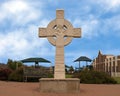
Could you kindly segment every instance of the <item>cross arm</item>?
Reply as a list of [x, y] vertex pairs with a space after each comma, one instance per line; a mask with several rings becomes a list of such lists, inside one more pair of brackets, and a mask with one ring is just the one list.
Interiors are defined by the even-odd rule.
[[66, 37], [70, 37], [79, 38], [81, 37], [81, 28], [74, 28], [70, 30], [68, 30], [64, 33]]
[[54, 37], [55, 35], [55, 30], [54, 30], [51, 28], [47, 29], [49, 28], [39, 28], [39, 37], [44, 37], [42, 38], [47, 37]]
[[78, 38], [82, 37], [81, 36], [81, 28], [74, 28], [73, 31], [74, 29], [73, 33], [73, 37]]
[[39, 37], [47, 37], [47, 33], [46, 28], [39, 28]]

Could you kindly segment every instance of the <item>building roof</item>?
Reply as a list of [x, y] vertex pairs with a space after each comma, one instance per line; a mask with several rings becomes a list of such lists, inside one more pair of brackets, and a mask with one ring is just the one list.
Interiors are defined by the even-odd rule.
[[82, 56], [78, 58], [73, 62], [81, 61], [85, 61], [88, 62], [86, 61], [90, 62], [93, 61], [91, 59], [85, 56]]
[[27, 59], [19, 60], [24, 63], [31, 62], [40, 63], [38, 62], [50, 63], [51, 63], [51, 62], [43, 58], [25, 58]]

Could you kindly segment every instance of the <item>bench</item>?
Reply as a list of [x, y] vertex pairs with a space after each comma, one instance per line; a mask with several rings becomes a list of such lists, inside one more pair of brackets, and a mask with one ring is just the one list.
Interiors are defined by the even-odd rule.
[[25, 67], [23, 72], [24, 74], [23, 75], [23, 79], [26, 83], [27, 82], [27, 78], [32, 78], [30, 77], [35, 78], [47, 78], [49, 73], [52, 73], [52, 69], [49, 67], [40, 67], [36, 68], [32, 67]]

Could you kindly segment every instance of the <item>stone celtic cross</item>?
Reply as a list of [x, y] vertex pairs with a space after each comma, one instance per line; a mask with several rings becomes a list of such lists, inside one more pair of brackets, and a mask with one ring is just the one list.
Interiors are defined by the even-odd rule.
[[81, 29], [79, 28], [73, 28], [72, 24], [68, 21], [64, 19], [64, 10], [57, 10], [56, 13], [56, 19], [52, 21], [48, 24], [47, 28], [39, 28], [39, 37], [43, 37], [43, 38], [47, 37], [48, 41], [53, 45], [56, 46], [56, 53], [55, 62], [54, 77], [56, 79], [65, 79], [65, 71], [64, 56], [64, 46], [68, 45], [72, 40], [74, 38], [72, 37], [77, 38], [81, 37]]

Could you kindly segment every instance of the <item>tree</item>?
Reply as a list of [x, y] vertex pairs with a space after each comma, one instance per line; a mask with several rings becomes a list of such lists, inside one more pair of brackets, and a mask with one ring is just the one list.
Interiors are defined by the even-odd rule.
[[7, 66], [13, 70], [16, 70], [17, 69], [24, 64], [22, 64], [22, 63], [18, 61], [14, 61], [10, 59], [8, 59], [7, 65], [9, 65]]

